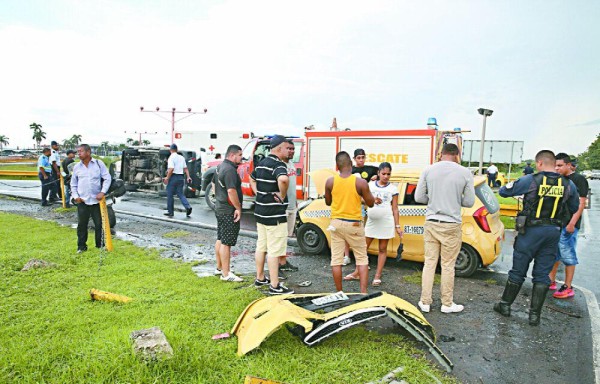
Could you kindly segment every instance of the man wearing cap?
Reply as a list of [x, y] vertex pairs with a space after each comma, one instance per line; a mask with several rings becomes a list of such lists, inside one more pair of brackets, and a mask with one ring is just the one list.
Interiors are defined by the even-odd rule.
[[51, 200], [58, 199], [61, 195], [60, 186], [59, 181], [60, 183], [60, 161], [59, 146], [56, 141], [51, 141], [51, 148], [52, 148], [50, 157], [50, 161], [52, 165], [52, 176], [55, 181], [52, 185]]
[[[256, 195], [255, 213], [257, 224], [257, 231], [258, 237], [255, 256], [257, 271], [255, 286], [269, 285], [269, 295], [291, 294], [295, 292], [279, 282], [279, 270], [280, 258], [285, 258], [287, 249], [287, 216], [286, 211], [288, 203], [287, 192], [289, 185], [289, 178], [286, 163], [288, 159], [288, 143], [285, 137], [280, 135], [275, 135], [271, 140], [271, 149], [269, 155], [260, 161], [251, 174], [251, 186]], [[264, 271], [265, 255], [267, 259], [269, 278], [265, 277]]]
[[49, 159], [51, 154], [50, 148], [45, 147], [42, 152], [42, 155], [39, 156], [37, 165], [39, 170], [38, 176], [42, 184], [42, 194], [41, 205], [46, 206], [50, 205], [48, 201], [48, 196], [51, 191], [51, 185], [53, 180], [51, 172], [52, 168], [51, 163]]
[[69, 169], [69, 165], [73, 163], [75, 155], [75, 151], [69, 149], [66, 153], [66, 158], [62, 161], [61, 165], [62, 169], [62, 174], [64, 179], [65, 191], [65, 195], [66, 207], [69, 208], [70, 206], [70, 195], [71, 197], [70, 188], [70, 183], [71, 177]]
[[[170, 145], [171, 156], [168, 158], [167, 167], [167, 174], [164, 179], [164, 183], [167, 184], [167, 212], [163, 215], [170, 217], [174, 217], [174, 194], [176, 194], [185, 208], [187, 217], [191, 216], [192, 208], [185, 196], [183, 190], [185, 180], [190, 183], [191, 179], [184, 156], [177, 153], [178, 147], [174, 143]], [[184, 174], [185, 173], [186, 178], [184, 181]]]
[[526, 166], [523, 170], [523, 175], [527, 175], [532, 174], [534, 173], [534, 169], [531, 166], [531, 162], [527, 162], [526, 165]]

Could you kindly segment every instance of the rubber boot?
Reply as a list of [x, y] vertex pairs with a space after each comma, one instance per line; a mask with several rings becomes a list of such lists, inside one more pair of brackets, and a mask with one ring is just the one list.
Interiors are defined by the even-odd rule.
[[496, 303], [494, 306], [494, 310], [504, 316], [509, 317], [511, 314], [511, 305], [514, 301], [521, 288], [522, 284], [515, 283], [509, 280], [507, 280], [505, 288], [500, 302]]
[[532, 291], [531, 302], [529, 316], [529, 325], [536, 326], [540, 324], [540, 321], [542, 308], [548, 292], [549, 285], [541, 283], [534, 283]]

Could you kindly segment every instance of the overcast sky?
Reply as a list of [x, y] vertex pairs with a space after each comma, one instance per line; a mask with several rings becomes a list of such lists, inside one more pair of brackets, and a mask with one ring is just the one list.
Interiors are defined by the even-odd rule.
[[318, 129], [328, 129], [335, 115], [340, 128], [362, 129], [425, 128], [427, 117], [436, 117], [441, 128], [470, 130], [465, 139], [480, 139], [482, 120], [476, 109], [483, 107], [495, 110], [487, 125], [486, 139], [525, 141], [525, 157], [532, 157], [540, 148], [577, 154], [585, 150], [600, 131], [600, 1], [279, 1], [137, 1], [5, 0], [0, 2], [0, 108], [0, 134], [10, 137], [10, 147], [33, 145], [29, 123], [41, 123], [49, 141], [81, 134], [85, 143], [124, 142], [128, 137], [137, 138], [136, 131], [160, 132], [142, 136], [158, 146], [170, 142], [170, 123], [150, 113], [140, 113], [139, 106], [198, 110], [209, 109], [206, 115], [194, 115], [176, 124], [185, 130], [244, 129], [258, 134], [281, 133], [301, 135], [305, 126], [313, 124]]

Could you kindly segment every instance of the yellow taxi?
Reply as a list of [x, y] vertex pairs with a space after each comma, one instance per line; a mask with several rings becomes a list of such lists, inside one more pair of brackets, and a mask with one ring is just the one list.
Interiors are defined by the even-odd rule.
[[[465, 277], [473, 275], [479, 266], [485, 267], [493, 263], [501, 252], [501, 246], [504, 239], [504, 226], [500, 219], [500, 207], [498, 201], [490, 187], [486, 184], [487, 178], [475, 175], [474, 180], [476, 199], [474, 206], [470, 208], [462, 208], [462, 245], [455, 267], [457, 276]], [[399, 194], [399, 207], [400, 223], [404, 234], [402, 240], [397, 235], [393, 240], [388, 242], [388, 257], [396, 258], [399, 245], [403, 242], [403, 249], [400, 256], [402, 260], [424, 262], [424, 242], [423, 238], [426, 206], [415, 202], [414, 194], [421, 170], [403, 170], [392, 173], [391, 182], [397, 183]], [[331, 242], [330, 233], [327, 229], [330, 223], [331, 208], [325, 204], [324, 198], [320, 197], [300, 203], [296, 229], [298, 245], [305, 254], [320, 254], [329, 250]], [[378, 241], [374, 240], [368, 250], [369, 254], [378, 255]], [[320, 196], [324, 190], [324, 180], [315, 183]], [[330, 176], [332, 171], [321, 173], [321, 180]], [[316, 181], [316, 174], [310, 176]]]

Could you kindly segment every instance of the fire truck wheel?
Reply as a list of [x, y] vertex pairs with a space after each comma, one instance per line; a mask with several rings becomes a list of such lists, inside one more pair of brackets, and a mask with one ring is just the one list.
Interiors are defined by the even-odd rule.
[[298, 244], [302, 251], [307, 254], [313, 255], [317, 255], [323, 253], [327, 245], [326, 237], [318, 226], [310, 223], [305, 223], [300, 226], [297, 230], [297, 238]]
[[214, 211], [215, 209], [215, 196], [212, 183], [209, 183], [206, 188], [205, 195], [205, 200], [208, 206]]

